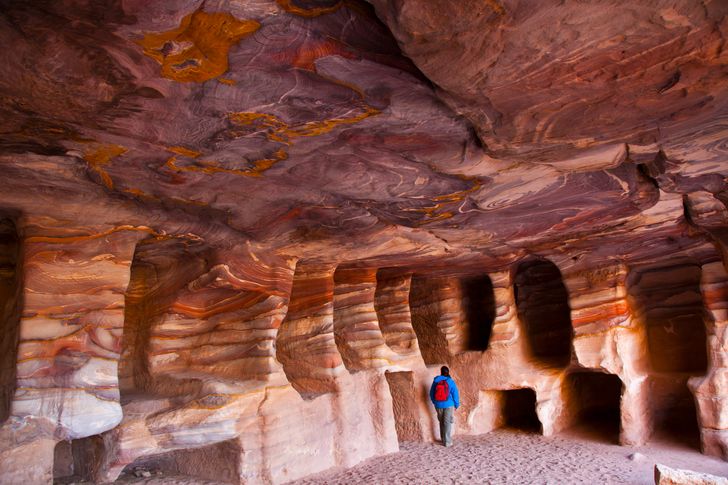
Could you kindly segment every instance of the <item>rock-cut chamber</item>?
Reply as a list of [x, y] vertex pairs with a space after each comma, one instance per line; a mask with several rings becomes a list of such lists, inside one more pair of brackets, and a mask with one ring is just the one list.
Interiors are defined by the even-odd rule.
[[546, 260], [532, 259], [521, 263], [517, 269], [515, 277], [515, 297], [519, 316], [524, 325], [527, 342], [533, 359], [545, 365], [563, 367], [569, 363], [571, 354], [572, 329], [568, 296], [560, 271], [554, 264]]
[[570, 396], [575, 424], [582, 430], [604, 441], [617, 444], [619, 442], [620, 428], [620, 409], [623, 386], [618, 376], [599, 372], [574, 372], [567, 377], [568, 395]]
[[482, 275], [463, 279], [461, 284], [463, 299], [463, 308], [467, 323], [466, 350], [484, 351], [488, 349], [496, 312], [493, 285], [491, 279], [486, 275]]
[[21, 313], [22, 283], [21, 244], [16, 225], [14, 219], [0, 216], [0, 424], [7, 419], [10, 411], [10, 405], [15, 391], [17, 350], [18, 346], [20, 311]]

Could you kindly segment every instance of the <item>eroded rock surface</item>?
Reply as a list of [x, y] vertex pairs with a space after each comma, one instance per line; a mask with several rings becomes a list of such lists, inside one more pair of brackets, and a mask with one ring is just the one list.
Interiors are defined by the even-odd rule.
[[680, 485], [684, 484], [699, 485], [723, 485], [728, 484], [728, 478], [720, 477], [708, 474], [685, 470], [671, 468], [660, 464], [655, 465], [655, 485]]
[[69, 475], [105, 482], [139, 466], [231, 482], [278, 483], [399, 449], [397, 441], [437, 439], [426, 389], [440, 365], [449, 364], [462, 389], [457, 433], [473, 435], [509, 425], [548, 435], [576, 425], [603, 430], [603, 440], [635, 445], [664, 434], [728, 459], [728, 318], [726, 142], [728, 138], [728, 5], [720, 1], [598, 2], [449, 1], [329, 0], [22, 2], [0, 1], [0, 39], [6, 50], [0, 85], [0, 471], [10, 483], [41, 483]]

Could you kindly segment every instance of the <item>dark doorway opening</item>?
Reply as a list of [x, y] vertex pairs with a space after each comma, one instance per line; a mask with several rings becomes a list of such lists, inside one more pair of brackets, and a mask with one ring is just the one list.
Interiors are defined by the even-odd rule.
[[397, 435], [400, 442], [413, 441], [423, 441], [422, 432], [418, 416], [413, 372], [409, 371], [401, 372], [386, 372], [385, 376], [387, 380], [392, 398], [392, 402]]
[[54, 461], [53, 466], [54, 484], [68, 484], [78, 482], [95, 482], [96, 475], [103, 461], [104, 449], [104, 442], [101, 434], [70, 441], [62, 441], [57, 444], [54, 450]]
[[496, 313], [494, 292], [491, 280], [486, 274], [478, 277], [467, 278], [462, 281], [463, 308], [468, 324], [467, 342], [466, 346], [467, 350], [483, 351], [487, 349], [489, 344]]
[[4, 218], [0, 214], [0, 423], [4, 422], [9, 416], [11, 403], [15, 392], [16, 384], [17, 353], [19, 340], [20, 318], [22, 307], [22, 261], [21, 241], [14, 220], [8, 218]]
[[[135, 471], [146, 471], [153, 475], [161, 474], [182, 476], [197, 479], [236, 484], [241, 483], [240, 479], [243, 450], [239, 440], [233, 439], [201, 447], [181, 449], [159, 454], [140, 457], [132, 463], [126, 466], [122, 472], [121, 481], [127, 476], [134, 476]], [[195, 483], [191, 480], [186, 479], [185, 483]]]
[[[670, 388], [667, 392], [661, 391], [654, 401], [660, 405], [654, 414], [654, 439], [682, 446], [693, 449], [700, 450], [700, 431], [698, 417], [694, 398], [686, 383], [675, 386], [674, 381], [669, 384]], [[668, 378], [658, 379], [654, 381], [654, 386], [659, 386], [659, 381], [667, 382]]]
[[534, 389], [525, 388], [503, 391], [502, 408], [504, 427], [537, 433], [542, 432], [542, 427], [537, 415], [536, 408], [537, 399]]
[[618, 444], [621, 424], [620, 419], [620, 407], [622, 391], [622, 383], [618, 376], [610, 374], [595, 372], [579, 372], [571, 374], [567, 377], [568, 392], [571, 399], [573, 412], [576, 414], [574, 422], [576, 431], [588, 437], [601, 441]]
[[515, 294], [519, 317], [524, 324], [526, 336], [533, 358], [547, 366], [565, 367], [570, 362], [573, 331], [571, 321], [568, 293], [563, 283], [560, 271], [554, 264], [545, 260], [533, 259], [519, 264], [515, 279]]
[[631, 272], [627, 281], [629, 294], [633, 300], [637, 317], [645, 325], [650, 363], [653, 370], [659, 372], [688, 372], [701, 375], [707, 371], [707, 341], [703, 301], [700, 286], [701, 266], [691, 263], [681, 263], [665, 267], [636, 269]]

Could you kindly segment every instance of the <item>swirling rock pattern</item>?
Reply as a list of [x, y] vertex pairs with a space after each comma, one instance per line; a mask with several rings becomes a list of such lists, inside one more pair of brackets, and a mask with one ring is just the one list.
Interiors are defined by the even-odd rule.
[[411, 323], [411, 316], [409, 304], [409, 297], [411, 278], [411, 274], [404, 274], [400, 271], [385, 268], [380, 270], [376, 273], [376, 287], [374, 304], [377, 315], [377, 320], [386, 344], [390, 348], [398, 354], [410, 354], [417, 351], [417, 338]]
[[388, 355], [381, 352], [386, 349], [384, 337], [379, 325], [374, 304], [377, 282], [377, 269], [339, 268], [334, 275], [334, 282], [335, 286], [333, 298], [334, 310], [334, 335], [337, 346], [347, 369], [351, 371], [361, 370], [386, 365]]
[[[0, 40], [5, 47], [0, 92], [0, 476], [15, 484], [53, 481], [54, 446], [65, 471], [96, 481], [112, 480], [134, 463], [188, 473], [213, 456], [225, 463], [199, 470], [201, 477], [236, 482], [277, 483], [396, 450], [398, 439], [436, 439], [425, 393], [438, 366], [448, 364], [463, 390], [458, 433], [481, 433], [509, 423], [512, 404], [538, 419], [540, 432], [548, 436], [576, 423], [580, 409], [604, 408], [619, 415], [619, 442], [638, 445], [682, 423], [696, 423], [704, 452], [727, 458], [725, 267], [728, 246], [727, 117], [728, 109], [728, 7], [725, 2], [563, 2], [403, 0], [98, 1], [1, 2]], [[613, 391], [610, 399], [593, 398], [600, 381]], [[544, 263], [549, 271], [527, 270], [533, 261]], [[707, 354], [697, 359], [692, 354], [707, 343]], [[548, 357], [558, 347], [557, 365]]]

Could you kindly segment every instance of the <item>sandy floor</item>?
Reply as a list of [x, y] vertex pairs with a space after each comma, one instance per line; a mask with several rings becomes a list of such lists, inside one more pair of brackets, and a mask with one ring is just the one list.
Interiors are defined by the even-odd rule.
[[[466, 483], [491, 484], [654, 484], [653, 466], [657, 462], [676, 468], [684, 468], [728, 477], [728, 463], [705, 456], [683, 445], [659, 443], [639, 448], [624, 447], [600, 442], [582, 432], [575, 432], [550, 438], [514, 430], [499, 430], [485, 435], [459, 437], [449, 449], [437, 444], [413, 443], [403, 444], [400, 452], [368, 460], [351, 469], [333, 470], [315, 475], [290, 483], [290, 485], [319, 484], [461, 484]], [[643, 460], [631, 461], [628, 456], [637, 451], [645, 455]]]
[[[530, 484], [619, 484], [642, 485], [653, 484], [653, 466], [658, 462], [674, 468], [682, 468], [728, 477], [728, 463], [702, 454], [682, 443], [661, 441], [639, 448], [625, 447], [606, 443], [598, 436], [579, 430], [546, 439], [538, 434], [514, 430], [498, 430], [485, 435], [456, 437], [452, 447], [445, 448], [438, 444], [426, 443], [402, 443], [400, 452], [370, 459], [351, 469], [335, 469], [288, 483], [292, 485], [415, 484]], [[124, 475], [119, 482], [133, 484], [166, 485], [216, 484], [217, 482], [194, 479], [188, 477], [156, 476], [149, 478], [137, 478]], [[644, 455], [641, 459], [633, 460], [629, 458], [635, 451]]]

